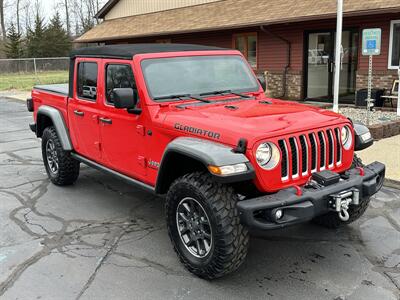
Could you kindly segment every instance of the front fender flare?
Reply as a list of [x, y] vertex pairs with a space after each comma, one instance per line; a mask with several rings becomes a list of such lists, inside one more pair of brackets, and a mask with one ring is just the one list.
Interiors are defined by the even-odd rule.
[[157, 178], [156, 190], [163, 185], [162, 182], [167, 175], [168, 177], [168, 161], [172, 153], [173, 154], [179, 154], [193, 159], [203, 164], [207, 170], [208, 165], [219, 166], [233, 165], [241, 163], [245, 163], [248, 167], [248, 171], [244, 173], [236, 174], [229, 176], [218, 176], [212, 174], [217, 181], [224, 183], [240, 182], [253, 179], [255, 175], [254, 169], [245, 154], [233, 152], [231, 147], [218, 143], [197, 138], [185, 137], [179, 137], [169, 143], [164, 152], [160, 165], [160, 167]]
[[43, 105], [39, 107], [37, 114], [37, 122], [36, 131], [38, 136], [45, 128], [41, 128], [40, 119], [41, 116], [46, 116], [51, 119], [61, 143], [64, 150], [69, 151], [73, 150], [72, 144], [70, 139], [68, 130], [66, 124], [62, 115], [60, 111], [53, 107]]

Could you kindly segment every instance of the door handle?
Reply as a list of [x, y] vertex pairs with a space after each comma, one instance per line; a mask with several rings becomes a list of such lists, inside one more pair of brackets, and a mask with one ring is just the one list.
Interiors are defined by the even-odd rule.
[[100, 117], [99, 119], [102, 123], [111, 124], [112, 124], [112, 119]]
[[84, 116], [84, 112], [78, 110], [74, 110], [74, 114], [78, 116]]

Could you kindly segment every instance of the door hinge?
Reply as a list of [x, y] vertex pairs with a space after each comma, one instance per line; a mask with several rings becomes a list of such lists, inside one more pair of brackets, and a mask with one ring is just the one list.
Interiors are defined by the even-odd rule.
[[143, 136], [145, 135], [145, 129], [143, 125], [137, 125], [136, 127], [137, 133]]
[[102, 147], [101, 146], [101, 142], [96, 141], [94, 144], [96, 148], [97, 148], [100, 152]]
[[145, 168], [146, 168], [147, 164], [146, 163], [146, 158], [143, 156], [138, 156], [138, 161], [139, 165], [140, 165]]

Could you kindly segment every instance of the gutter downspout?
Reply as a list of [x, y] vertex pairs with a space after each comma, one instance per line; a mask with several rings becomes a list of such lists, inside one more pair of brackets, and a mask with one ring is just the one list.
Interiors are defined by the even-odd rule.
[[291, 42], [288, 40], [270, 31], [263, 26], [265, 25], [261, 25], [260, 28], [261, 31], [270, 35], [284, 42], [287, 46], [287, 63], [284, 69], [284, 73], [282, 81], [283, 89], [283, 94], [277, 98], [282, 98], [286, 96], [287, 78], [286, 79], [289, 67], [290, 69], [291, 61]]

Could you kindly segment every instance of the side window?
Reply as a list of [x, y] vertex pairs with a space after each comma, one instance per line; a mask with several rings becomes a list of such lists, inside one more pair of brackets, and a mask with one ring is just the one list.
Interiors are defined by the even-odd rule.
[[116, 64], [110, 64], [106, 66], [106, 99], [108, 104], [113, 104], [113, 100], [111, 98], [111, 94], [114, 88], [129, 88], [136, 89], [133, 72], [130, 65]]
[[78, 64], [77, 92], [79, 98], [95, 101], [97, 97], [97, 84], [98, 68], [97, 63], [89, 62], [82, 62]]

